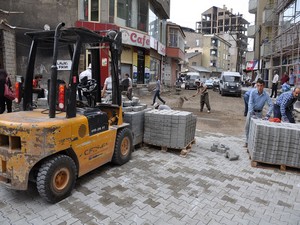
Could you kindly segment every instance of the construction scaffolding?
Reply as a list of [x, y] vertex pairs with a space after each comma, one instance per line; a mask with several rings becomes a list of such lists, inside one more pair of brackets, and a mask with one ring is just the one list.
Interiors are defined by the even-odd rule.
[[[300, 70], [299, 66], [300, 56], [300, 44], [299, 33], [300, 21], [296, 22], [298, 16], [296, 13], [287, 21], [279, 21], [280, 15], [285, 10], [292, 4], [295, 4], [296, 1], [285, 0], [283, 1], [275, 1], [272, 8], [272, 13], [269, 15], [272, 20], [272, 34], [269, 40], [262, 43], [261, 49], [261, 53], [262, 65], [261, 69], [266, 81], [271, 85], [273, 71], [278, 70], [280, 77], [284, 72], [288, 72], [290, 68], [294, 68], [294, 73], [298, 76], [296, 81], [299, 85], [300, 81]], [[294, 8], [295, 12], [297, 10]]]

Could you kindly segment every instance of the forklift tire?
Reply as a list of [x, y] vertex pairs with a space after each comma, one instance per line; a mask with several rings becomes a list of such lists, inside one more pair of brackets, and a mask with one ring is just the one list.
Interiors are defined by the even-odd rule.
[[133, 149], [133, 139], [131, 130], [127, 128], [125, 128], [118, 131], [116, 141], [115, 148], [112, 160], [113, 163], [118, 165], [122, 165], [130, 160], [132, 151]]
[[53, 157], [43, 163], [39, 169], [37, 177], [37, 189], [41, 197], [45, 199], [47, 202], [54, 203], [58, 202], [70, 195], [71, 192], [74, 188], [77, 176], [77, 171], [76, 166], [73, 160], [69, 156], [63, 155], [60, 155]]

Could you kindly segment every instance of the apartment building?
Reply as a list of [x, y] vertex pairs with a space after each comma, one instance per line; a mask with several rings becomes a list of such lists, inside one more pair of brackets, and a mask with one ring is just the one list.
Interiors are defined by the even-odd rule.
[[[185, 44], [185, 51], [188, 56], [193, 56], [193, 60], [189, 59], [187, 64], [186, 62], [185, 65], [186, 69], [191, 66], [197, 66], [201, 69], [205, 68], [205, 71], [209, 71], [213, 76], [217, 76], [223, 71], [231, 70], [231, 62], [230, 51], [232, 44], [221, 37], [221, 36], [213, 34], [208, 34], [196, 33], [192, 30], [184, 29], [185, 37], [186, 35]], [[195, 59], [199, 59], [201, 61], [196, 63]], [[196, 58], [194, 57], [197, 55], [201, 55]], [[191, 54], [193, 53], [199, 53], [197, 54]]]
[[167, 57], [165, 58], [164, 65], [164, 73], [162, 77], [162, 80], [165, 85], [170, 86], [174, 86], [176, 80], [179, 76], [179, 74], [181, 70], [181, 63], [185, 58], [184, 47], [185, 49], [185, 35], [181, 27], [177, 24], [168, 21], [167, 26], [167, 44], [166, 53]]
[[[25, 74], [28, 52], [30, 48], [30, 41], [28, 37], [24, 36], [25, 32], [30, 31], [48, 29], [54, 29], [59, 22], [65, 22], [66, 27], [74, 26], [87, 28], [94, 31], [113, 29], [122, 31], [122, 41], [123, 49], [121, 57], [121, 74], [130, 73], [134, 83], [141, 84], [146, 84], [154, 79], [155, 75], [164, 76], [164, 63], [166, 56], [166, 40], [167, 20], [170, 14], [170, 0], [148, 0], [144, 1], [134, 0], [81, 0], [69, 1], [65, 0], [49, 1], [43, 1], [43, 4], [39, 4], [34, 0], [0, 0], [1, 9], [10, 12], [15, 11], [22, 12], [18, 14], [10, 14], [6, 17], [7, 22], [16, 33], [16, 73], [21, 75]], [[108, 75], [110, 70], [108, 49], [103, 46], [99, 49], [101, 58], [100, 69], [102, 83]], [[48, 54], [37, 57], [35, 72], [43, 74], [46, 79], [50, 74], [50, 65], [46, 64], [44, 58], [53, 56], [50, 51]], [[91, 61], [90, 50], [84, 48], [82, 51], [80, 70], [84, 70]]]
[[[206, 34], [217, 34], [221, 38], [226, 41], [230, 43], [230, 53], [226, 56], [229, 56], [230, 60], [229, 70], [234, 71], [242, 72], [245, 62], [245, 53], [247, 50], [248, 41], [246, 35], [247, 27], [249, 23], [248, 21], [244, 19], [242, 14], [233, 14], [232, 9], [228, 10], [224, 4], [223, 8], [213, 6], [201, 14], [201, 21], [196, 22], [196, 32]], [[210, 63], [214, 66], [214, 61]]]
[[266, 81], [270, 86], [273, 76], [273, 71], [275, 70], [279, 71], [280, 78], [285, 71], [289, 72], [289, 68], [293, 68], [297, 78], [298, 84], [300, 83], [299, 78], [300, 70], [299, 72], [300, 46], [299, 32], [300, 22], [300, 0], [249, 0], [249, 12], [255, 14], [255, 25], [248, 29], [252, 32], [248, 32], [249, 37], [254, 37], [255, 41], [254, 52], [254, 56], [258, 61], [259, 66], [258, 67]]

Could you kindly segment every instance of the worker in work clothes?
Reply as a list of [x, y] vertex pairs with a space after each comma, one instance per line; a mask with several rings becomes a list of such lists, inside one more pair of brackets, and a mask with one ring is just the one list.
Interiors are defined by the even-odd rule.
[[295, 120], [293, 116], [293, 106], [295, 102], [299, 99], [300, 95], [300, 88], [298, 87], [293, 90], [295, 91], [291, 91], [283, 93], [278, 97], [275, 104], [274, 105], [274, 118], [278, 118], [282, 120], [282, 122], [296, 123], [295, 122]]
[[199, 94], [201, 94], [200, 101], [200, 112], [203, 112], [204, 104], [205, 104], [207, 108], [207, 112], [210, 113], [211, 108], [209, 102], [209, 97], [208, 93], [207, 86], [203, 84], [203, 83], [198, 80], [195, 81], [195, 82], [197, 86], [197, 90], [196, 94], [193, 95], [193, 97], [194, 97]]
[[250, 94], [248, 105], [248, 111], [247, 115], [245, 128], [246, 140], [244, 147], [248, 147], [249, 128], [250, 126], [251, 117], [256, 118], [262, 118], [262, 115], [263, 109], [266, 103], [268, 104], [269, 108], [267, 113], [264, 119], [267, 120], [269, 119], [273, 111], [273, 103], [270, 97], [266, 91], [264, 89], [264, 82], [263, 80], [259, 78], [256, 83], [256, 89], [252, 90]]

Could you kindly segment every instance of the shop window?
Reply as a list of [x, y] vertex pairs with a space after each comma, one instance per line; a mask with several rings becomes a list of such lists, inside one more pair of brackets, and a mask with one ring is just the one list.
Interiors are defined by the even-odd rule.
[[91, 0], [91, 19], [89, 20], [94, 21], [99, 21], [99, 1], [97, 0]]
[[137, 1], [139, 2], [138, 15], [138, 29], [142, 31], [147, 32], [148, 18], [148, 4], [147, 4], [143, 1]]
[[78, 0], [78, 17], [80, 20], [89, 21], [99, 21], [99, 0]]

